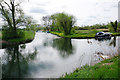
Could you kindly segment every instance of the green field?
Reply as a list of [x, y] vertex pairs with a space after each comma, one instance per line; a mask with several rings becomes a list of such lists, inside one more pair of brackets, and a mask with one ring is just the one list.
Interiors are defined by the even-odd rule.
[[96, 64], [93, 66], [87, 66], [87, 65], [81, 68], [77, 68], [73, 73], [67, 74], [64, 76], [60, 78], [118, 78], [119, 77], [118, 72], [118, 68], [119, 70], [118, 65], [119, 60], [118, 56], [116, 56], [110, 59], [107, 59], [101, 62]]

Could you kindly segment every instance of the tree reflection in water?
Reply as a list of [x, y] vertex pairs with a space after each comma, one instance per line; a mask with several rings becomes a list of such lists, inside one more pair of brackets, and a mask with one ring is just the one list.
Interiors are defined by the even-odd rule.
[[5, 78], [17, 78], [26, 77], [24, 76], [28, 74], [29, 65], [29, 62], [35, 59], [37, 52], [36, 48], [35, 48], [33, 53], [28, 53], [27, 55], [23, 54], [22, 53], [22, 49], [23, 51], [26, 47], [24, 43], [23, 45], [19, 46], [21, 45], [17, 45], [10, 47], [9, 47], [5, 49], [5, 54], [4, 52], [5, 55], [3, 57], [2, 72], [2, 77]]
[[57, 38], [59, 39], [54, 39], [53, 42], [52, 47], [57, 49], [60, 53], [61, 56], [65, 58], [66, 57], [67, 57], [72, 54], [73, 54], [73, 51], [74, 49], [71, 42], [71, 39], [67, 38]]
[[109, 45], [111, 46], [112, 44], [115, 48], [116, 46], [116, 37], [115, 35], [112, 41], [111, 41]]

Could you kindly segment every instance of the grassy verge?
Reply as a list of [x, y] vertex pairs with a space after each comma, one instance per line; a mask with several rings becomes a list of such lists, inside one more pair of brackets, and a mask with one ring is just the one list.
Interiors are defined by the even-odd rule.
[[[54, 34], [60, 37], [71, 38], [76, 38], [80, 39], [85, 38], [94, 38], [96, 33], [99, 32], [103, 31], [101, 30], [77, 30], [72, 34], [66, 36], [66, 34], [65, 36], [63, 32], [54, 31], [50, 31], [50, 33]], [[120, 35], [120, 33], [115, 32], [117, 33], [112, 33], [113, 36], [116, 36]]]
[[118, 56], [116, 56], [110, 59], [107, 59], [99, 63], [94, 65], [95, 66], [87, 66], [87, 65], [81, 68], [77, 68], [73, 73], [69, 74], [67, 74], [63, 77], [61, 78], [118, 78], [119, 77], [118, 72], [118, 63], [119, 59]]
[[24, 36], [22, 38], [12, 39], [7, 40], [8, 42], [12, 42], [16, 43], [23, 42], [25, 41], [34, 39], [35, 33], [31, 31], [24, 31]]

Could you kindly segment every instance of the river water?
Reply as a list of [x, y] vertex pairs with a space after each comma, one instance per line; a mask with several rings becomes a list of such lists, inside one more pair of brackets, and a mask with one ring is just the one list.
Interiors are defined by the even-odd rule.
[[72, 72], [78, 67], [80, 67], [86, 65], [92, 65], [102, 60], [97, 54], [99, 52], [105, 54], [103, 55], [112, 56], [117, 55], [120, 47], [118, 44], [120, 40], [120, 37], [113, 37], [109, 40], [104, 40], [86, 39], [67, 39], [58, 37], [49, 33], [36, 32], [35, 38], [32, 42], [24, 44], [16, 45], [11, 46], [4, 49], [0, 49], [0, 55], [2, 58], [2, 77], [5, 78], [57, 78], [63, 75], [67, 72], [68, 73]]

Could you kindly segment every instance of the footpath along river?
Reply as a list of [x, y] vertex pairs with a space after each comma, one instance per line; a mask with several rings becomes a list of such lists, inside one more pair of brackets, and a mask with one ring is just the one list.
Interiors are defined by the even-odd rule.
[[2, 65], [2, 77], [5, 78], [58, 78], [67, 72], [68, 73], [72, 72], [78, 67], [80, 67], [86, 65], [86, 64], [91, 65], [97, 63], [103, 59], [98, 56], [98, 53], [102, 53], [103, 55], [112, 56], [118, 54], [118, 50], [120, 49], [120, 45], [117, 44], [120, 42], [120, 37], [113, 37], [109, 40], [103, 40], [87, 39], [67, 39], [58, 37], [55, 35], [49, 34], [51, 33], [36, 32], [35, 38], [32, 42], [24, 44], [16, 45], [11, 46], [4, 49], [0, 49], [0, 56], [3, 58], [1, 59]]

